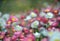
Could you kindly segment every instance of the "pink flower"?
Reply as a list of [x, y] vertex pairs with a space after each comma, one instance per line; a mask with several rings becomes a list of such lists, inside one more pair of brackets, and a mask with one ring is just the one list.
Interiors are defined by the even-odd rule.
[[6, 28], [9, 28], [11, 24], [12, 23], [10, 19], [6, 22]]
[[33, 34], [29, 34], [28, 36], [27, 34], [28, 41], [29, 41], [30, 38], [32, 40], [30, 41], [35, 41], [35, 36]]
[[24, 28], [24, 31], [26, 34], [29, 33], [29, 32], [28, 28]]
[[20, 32], [16, 32], [13, 34], [17, 37], [20, 37], [18, 36], [22, 33]]
[[42, 20], [43, 23], [47, 23], [48, 21], [48, 19], [43, 17]]
[[11, 41], [11, 37], [5, 37], [3, 41]]
[[13, 22], [17, 22], [18, 20], [19, 19], [15, 16], [10, 16], [10, 20]]
[[51, 11], [51, 8], [47, 8], [43, 11], [45, 12], [46, 12], [46, 13]]
[[4, 32], [0, 32], [0, 39], [4, 38], [5, 34]]
[[35, 18], [39, 21], [41, 21], [42, 18], [40, 17]]
[[39, 10], [35, 8], [34, 11], [37, 15], [39, 14]]
[[25, 17], [23, 14], [20, 18], [20, 19], [24, 19]]
[[55, 22], [51, 25], [54, 27], [58, 26], [58, 22]]
[[25, 38], [24, 33], [21, 33], [19, 37], [21, 38], [19, 39], [24, 39]]
[[17, 38], [14, 34], [12, 37], [12, 41], [16, 41]]
[[48, 41], [48, 39], [46, 38], [44, 38], [40, 41]]
[[60, 21], [60, 17], [57, 17], [57, 20]]
[[33, 39], [31, 38], [25, 37], [27, 38], [23, 38], [25, 39], [21, 41], [33, 41]]

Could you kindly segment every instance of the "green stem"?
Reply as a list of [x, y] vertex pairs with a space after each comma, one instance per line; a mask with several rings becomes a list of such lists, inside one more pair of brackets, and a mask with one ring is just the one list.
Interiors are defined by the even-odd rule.
[[34, 33], [37, 32], [39, 32], [37, 28], [34, 28]]
[[36, 41], [40, 41], [40, 38], [36, 38]]

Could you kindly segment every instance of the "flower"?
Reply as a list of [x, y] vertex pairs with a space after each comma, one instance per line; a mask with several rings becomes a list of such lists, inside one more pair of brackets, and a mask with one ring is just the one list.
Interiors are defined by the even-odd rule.
[[46, 30], [44, 27], [41, 27], [40, 29], [40, 33], [44, 35], [45, 36], [49, 35], [48, 34], [47, 28]]
[[34, 35], [37, 39], [38, 38], [40, 37], [40, 33], [36, 32], [35, 31]]
[[18, 36], [22, 33], [19, 31], [18, 31], [13, 34], [17, 37], [20, 37]]
[[57, 20], [60, 21], [60, 17], [57, 17]]
[[47, 8], [47, 10], [46, 8], [44, 12], [48, 13], [49, 11], [50, 13], [51, 8]]
[[14, 26], [18, 25], [18, 22], [13, 22], [12, 25]]
[[49, 20], [48, 22], [50, 26], [51, 25], [55, 22]]
[[51, 30], [51, 31], [48, 32], [48, 37], [52, 37], [54, 33], [55, 32]]
[[32, 17], [37, 17], [37, 14], [33, 12], [31, 12], [30, 15]]
[[24, 41], [35, 41], [35, 38], [33, 34], [28, 34], [27, 37], [24, 38]]
[[53, 35], [54, 36], [50, 37], [50, 40], [48, 41], [60, 41], [60, 32], [56, 31], [55, 32], [54, 30]]
[[26, 28], [23, 28], [24, 32], [25, 33], [29, 33], [29, 32], [28, 28], [24, 27]]
[[44, 17], [46, 14], [47, 13], [41, 12], [40, 11], [40, 16]]
[[40, 41], [48, 41], [48, 39], [46, 38], [44, 38]]
[[5, 35], [5, 32], [0, 32], [0, 39], [3, 39]]
[[44, 16], [47, 18], [53, 18], [54, 17], [53, 13], [49, 12]]
[[5, 37], [3, 41], [11, 41], [11, 37]]
[[17, 37], [14, 35], [11, 37], [13, 41], [16, 41]]
[[9, 20], [6, 22], [6, 26], [9, 27], [11, 24], [12, 23], [11, 20]]
[[17, 31], [22, 31], [23, 27], [22, 27], [18, 25], [17, 25], [13, 28]]
[[58, 26], [58, 22], [55, 22], [51, 25], [54, 27]]
[[7, 13], [2, 16], [2, 17], [6, 22], [9, 18], [11, 16]]
[[19, 19], [15, 16], [10, 16], [10, 20], [13, 22], [17, 22], [18, 20]]
[[35, 20], [37, 21], [32, 22], [31, 27], [33, 28], [37, 28], [39, 24], [39, 21]]
[[25, 38], [24, 33], [22, 33], [19, 35], [20, 39], [24, 39]]
[[27, 16], [26, 19], [23, 20], [27, 21], [31, 19], [31, 16]]
[[3, 28], [1, 29], [5, 28], [6, 24], [5, 20], [2, 18], [0, 18], [0, 26]]

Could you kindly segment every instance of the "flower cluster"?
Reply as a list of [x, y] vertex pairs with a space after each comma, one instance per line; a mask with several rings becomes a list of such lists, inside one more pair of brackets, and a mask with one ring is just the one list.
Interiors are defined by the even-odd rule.
[[59, 9], [48, 8], [44, 10], [43, 9], [40, 13], [39, 10], [36, 9], [30, 12], [28, 13], [30, 14], [25, 15], [21, 15], [19, 16], [15, 15], [11, 15], [7, 13], [3, 15], [2, 14], [0, 11], [0, 41], [60, 41], [60, 13]]

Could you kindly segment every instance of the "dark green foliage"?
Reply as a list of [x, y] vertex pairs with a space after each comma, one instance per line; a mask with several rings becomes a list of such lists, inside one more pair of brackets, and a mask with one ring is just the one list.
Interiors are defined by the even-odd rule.
[[0, 11], [5, 12], [15, 12], [24, 11], [34, 8], [38, 8], [45, 7], [42, 5], [46, 2], [48, 2], [50, 5], [50, 3], [54, 3], [54, 0], [0, 0]]

